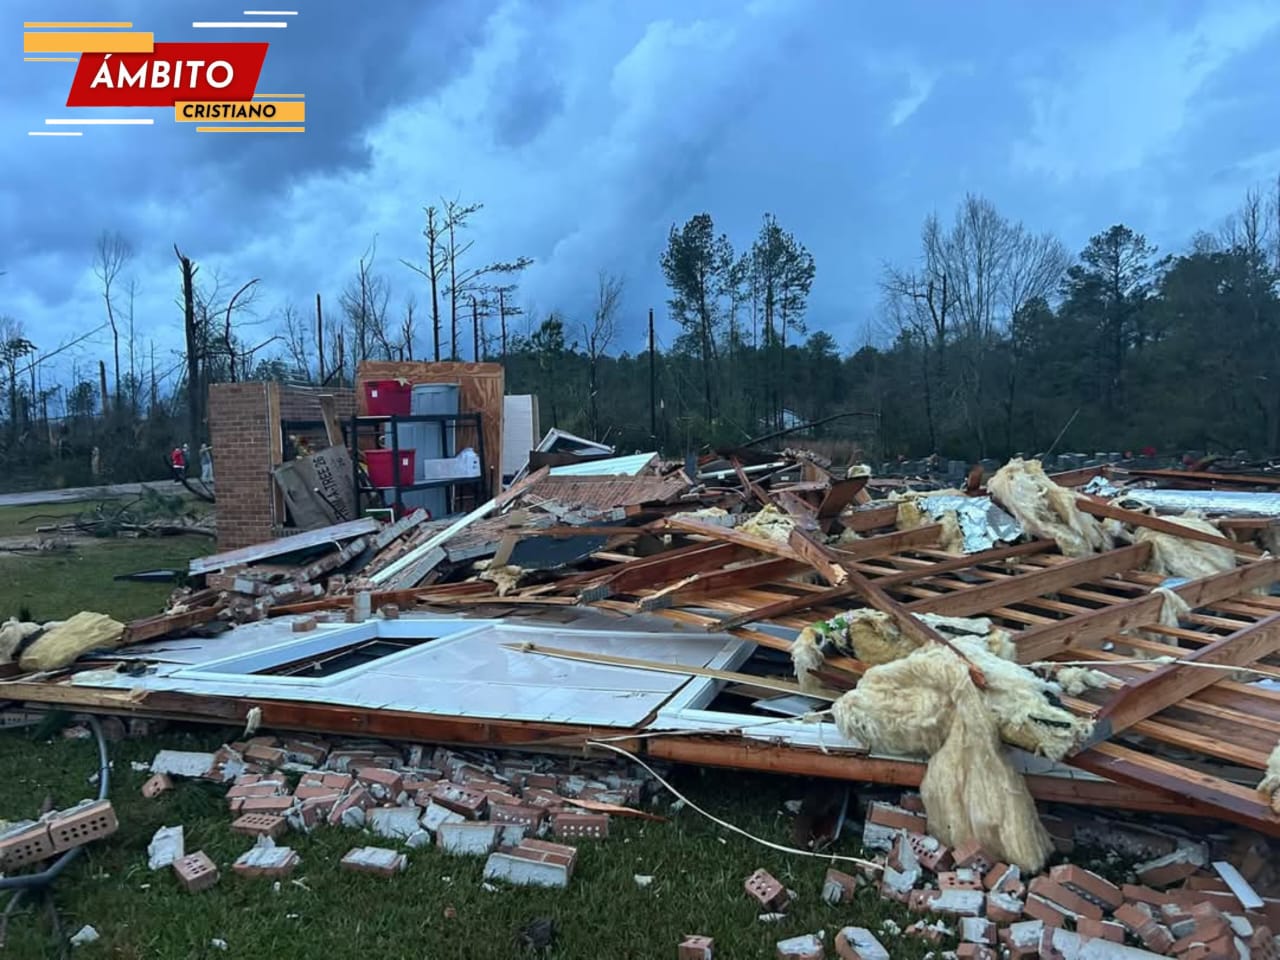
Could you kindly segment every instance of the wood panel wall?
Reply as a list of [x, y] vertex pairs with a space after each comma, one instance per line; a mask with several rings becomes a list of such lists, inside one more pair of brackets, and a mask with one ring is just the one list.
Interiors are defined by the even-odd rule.
[[[356, 380], [357, 413], [363, 415], [367, 412], [364, 385], [365, 381], [404, 379], [413, 384], [442, 383], [456, 383], [460, 385], [460, 412], [482, 414], [485, 467], [490, 495], [496, 495], [501, 489], [502, 465], [503, 410], [505, 389], [504, 368], [496, 363], [452, 362], [395, 362], [367, 361], [359, 365]], [[475, 444], [473, 429], [459, 426], [458, 448]]]

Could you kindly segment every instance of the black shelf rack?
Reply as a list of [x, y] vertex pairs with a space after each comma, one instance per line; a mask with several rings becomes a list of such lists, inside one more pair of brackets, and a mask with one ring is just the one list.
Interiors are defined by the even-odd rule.
[[[456, 414], [385, 415], [351, 416], [348, 438], [353, 468], [353, 479], [358, 498], [363, 488], [360, 481], [359, 442], [362, 428], [390, 426], [390, 447], [393, 464], [393, 485], [373, 488], [383, 499], [384, 507], [388, 491], [393, 495], [392, 501], [397, 517], [404, 513], [402, 497], [404, 493], [429, 489], [471, 487], [476, 491], [477, 502], [485, 502], [489, 497], [481, 413], [460, 413]], [[480, 463], [479, 476], [462, 478], [445, 478], [409, 484], [400, 484], [398, 424], [431, 423], [474, 426], [476, 437], [475, 449]], [[441, 429], [441, 458], [448, 458], [447, 431]], [[415, 451], [416, 456], [423, 457], [426, 451]]]

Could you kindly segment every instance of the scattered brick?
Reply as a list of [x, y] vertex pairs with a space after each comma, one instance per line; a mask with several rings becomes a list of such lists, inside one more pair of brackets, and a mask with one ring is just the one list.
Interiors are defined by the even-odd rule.
[[808, 934], [785, 939], [776, 943], [776, 957], [780, 960], [825, 960], [826, 954], [822, 941], [816, 935]]
[[870, 930], [858, 927], [845, 927], [838, 932], [835, 941], [835, 949], [841, 960], [891, 960], [890, 954]]
[[1125, 898], [1120, 888], [1094, 873], [1077, 866], [1069, 864], [1063, 864], [1052, 868], [1049, 875], [1051, 879], [1079, 897], [1089, 901], [1105, 911], [1112, 911], [1122, 904]]
[[1085, 917], [1081, 917], [1077, 922], [1076, 929], [1080, 936], [1093, 939], [1101, 939], [1116, 943], [1123, 943], [1125, 938], [1125, 928], [1122, 924], [1112, 921], [1094, 919]]
[[920, 865], [933, 872], [938, 873], [949, 870], [953, 864], [953, 856], [951, 851], [934, 837], [926, 835], [909, 833], [904, 835], [909, 843]]
[[391, 849], [365, 846], [351, 849], [342, 859], [339, 865], [345, 870], [370, 873], [385, 877], [391, 877], [404, 870], [407, 865], [407, 859], [405, 855]]
[[524, 825], [531, 832], [538, 832], [546, 818], [546, 811], [542, 808], [532, 805], [526, 805], [518, 803], [494, 803], [490, 802], [489, 815], [492, 820], [499, 823]]
[[996, 892], [991, 892], [987, 894], [986, 917], [998, 923], [1013, 923], [1018, 921], [1022, 918], [1024, 910], [1024, 902], [1011, 894]]
[[1069, 911], [1046, 899], [1035, 894], [1029, 894], [1024, 904], [1023, 913], [1027, 916], [1042, 922], [1047, 926], [1057, 928], [1066, 926], [1067, 921], [1075, 920], [1075, 915]]
[[1203, 855], [1203, 851], [1190, 847], [1180, 847], [1171, 853], [1135, 866], [1135, 874], [1146, 885], [1156, 887], [1168, 887], [1191, 876], [1206, 864], [1207, 858]]
[[447, 782], [440, 782], [431, 793], [431, 801], [457, 813], [470, 820], [476, 820], [482, 817], [487, 807], [487, 799], [483, 793], [475, 791], [467, 787]]
[[779, 912], [787, 906], [788, 898], [787, 891], [780, 882], [763, 869], [758, 869], [743, 882], [746, 892], [758, 901], [763, 909], [770, 912]]
[[250, 742], [243, 754], [245, 760], [261, 763], [271, 767], [277, 767], [288, 761], [284, 750], [276, 746], [259, 743]]
[[995, 924], [989, 920], [979, 917], [965, 917], [960, 920], [960, 936], [962, 941], [970, 943], [989, 945], [995, 945], [997, 936], [997, 929]]
[[494, 823], [462, 821], [442, 823], [435, 832], [437, 844], [443, 851], [450, 854], [482, 856], [490, 853], [497, 847], [500, 826]]
[[1059, 908], [1073, 919], [1079, 916], [1088, 917], [1099, 920], [1103, 918], [1103, 910], [1095, 903], [1073, 892], [1049, 877], [1041, 875], [1032, 881], [1029, 888], [1031, 896], [1044, 899]]
[[713, 960], [714, 952], [714, 939], [699, 935], [689, 935], [684, 938], [678, 946], [677, 960]]
[[955, 953], [958, 960], [998, 960], [998, 954], [994, 947], [970, 942], [964, 942], [959, 945]]
[[218, 869], [211, 859], [202, 851], [198, 851], [173, 861], [172, 867], [179, 881], [188, 892], [195, 893], [213, 886], [219, 879]]
[[822, 899], [827, 903], [832, 905], [850, 902], [854, 897], [860, 882], [856, 876], [848, 874], [834, 868], [828, 868], [824, 881], [821, 893]]
[[985, 850], [977, 840], [971, 840], [958, 846], [952, 851], [952, 856], [955, 867], [972, 869], [984, 876], [996, 862]]
[[173, 789], [173, 783], [170, 777], [166, 774], [162, 773], [158, 773], [149, 778], [143, 785], [141, 789], [142, 796], [147, 799], [153, 799], [159, 796], [163, 793]]
[[397, 771], [373, 766], [361, 766], [356, 775], [356, 780], [366, 786], [375, 798], [380, 800], [394, 798], [402, 792], [403, 784], [403, 778]]
[[233, 864], [232, 870], [239, 875], [249, 877], [258, 877], [281, 878], [290, 875], [300, 862], [298, 854], [289, 847], [277, 846], [267, 837], [261, 837], [254, 847], [239, 857]]
[[245, 813], [231, 824], [232, 831], [243, 835], [256, 836], [268, 836], [274, 839], [284, 833], [287, 828], [287, 822], [284, 817], [272, 814], [252, 813]]
[[607, 838], [609, 818], [604, 814], [556, 813], [552, 819], [552, 829], [555, 837], [569, 839], [585, 838], [602, 839]]
[[294, 804], [294, 797], [286, 795], [279, 796], [265, 796], [244, 798], [239, 805], [239, 812], [243, 814], [254, 813], [273, 813], [283, 816]]

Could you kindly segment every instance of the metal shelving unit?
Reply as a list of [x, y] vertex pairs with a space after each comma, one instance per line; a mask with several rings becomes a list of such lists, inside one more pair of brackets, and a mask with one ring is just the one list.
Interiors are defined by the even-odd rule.
[[[487, 475], [481, 413], [459, 413], [453, 414], [391, 415], [351, 416], [348, 437], [357, 497], [369, 488], [360, 484], [359, 447], [361, 428], [390, 426], [390, 448], [392, 455], [394, 485], [372, 489], [382, 497], [385, 507], [387, 492], [392, 493], [392, 504], [398, 517], [404, 510], [402, 495], [407, 492], [443, 488], [475, 487], [477, 504], [486, 501], [490, 496], [485, 479]], [[476, 435], [475, 449], [480, 462], [479, 476], [463, 478], [445, 478], [400, 485], [398, 424], [435, 423], [474, 426]], [[440, 458], [448, 458], [447, 431], [441, 430]], [[422, 457], [425, 451], [416, 451], [415, 456]]]

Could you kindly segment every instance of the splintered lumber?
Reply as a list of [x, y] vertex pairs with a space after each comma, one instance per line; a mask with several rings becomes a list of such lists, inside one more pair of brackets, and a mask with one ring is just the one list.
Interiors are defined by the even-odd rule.
[[188, 630], [216, 619], [225, 607], [221, 604], [210, 605], [131, 621], [124, 629], [122, 645], [128, 645], [158, 638], [176, 632]]
[[650, 611], [701, 600], [772, 582], [805, 571], [806, 566], [797, 561], [780, 558], [766, 560], [735, 568], [691, 575], [642, 598], [637, 606], [643, 611]]
[[1151, 551], [1151, 544], [1144, 541], [1092, 556], [1071, 560], [1037, 571], [915, 601], [905, 606], [911, 612], [963, 617], [1010, 605], [1141, 567], [1146, 563]]
[[1097, 716], [1091, 744], [1107, 740], [1147, 718], [1228, 677], [1231, 672], [1218, 667], [1245, 667], [1280, 650], [1280, 613], [1274, 613], [1227, 636], [1180, 656], [1183, 662], [1164, 665], [1137, 682], [1126, 686], [1104, 706]]
[[[1028, 663], [1046, 659], [1072, 649], [1082, 648], [1127, 630], [1148, 626], [1157, 622], [1166, 599], [1159, 593], [1151, 592], [1134, 599], [1021, 631], [1016, 638], [1019, 662]], [[1280, 578], [1280, 559], [1264, 558], [1228, 571], [1175, 587], [1173, 591], [1194, 609], [1238, 595], [1259, 587], [1268, 587]]]
[[216, 572], [237, 564], [247, 564], [321, 546], [331, 545], [367, 534], [376, 533], [379, 529], [379, 522], [372, 518], [361, 518], [234, 550], [193, 559], [189, 565], [189, 572], [194, 575]]
[[[599, 582], [587, 584], [578, 596], [582, 602], [594, 602], [612, 596], [634, 593], [639, 590], [682, 579], [696, 573], [720, 569], [727, 564], [754, 556], [754, 549], [735, 543], [709, 543], [701, 542], [642, 559], [628, 562], [615, 571], [604, 571]], [[708, 527], [714, 531], [722, 528]]]
[[1253, 545], [1204, 532], [1170, 520], [1117, 506], [1088, 496], [1078, 496], [1076, 503], [1081, 510], [1099, 518], [1118, 520], [1127, 524], [1182, 538], [1211, 544], [1252, 556], [1259, 556], [1262, 552]]
[[841, 524], [847, 529], [860, 533], [866, 531], [895, 525], [897, 521], [897, 504], [892, 504], [885, 506], [880, 506], [857, 509], [840, 515], [839, 519]]
[[509, 503], [549, 475], [550, 467], [544, 467], [528, 475], [494, 498], [462, 517], [393, 563], [379, 571], [371, 578], [374, 583], [380, 585], [394, 579], [404, 586], [413, 586], [397, 576], [402, 571], [432, 555], [432, 551], [439, 548], [468, 527]]

